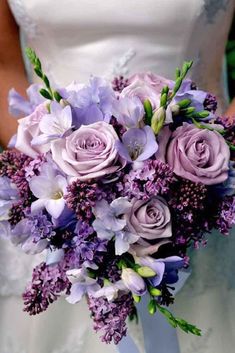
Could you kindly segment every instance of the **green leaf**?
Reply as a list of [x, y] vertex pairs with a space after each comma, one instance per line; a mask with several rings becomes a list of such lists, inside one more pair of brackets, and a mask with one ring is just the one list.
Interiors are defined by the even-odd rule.
[[42, 88], [41, 90], [40, 88], [40, 94], [47, 99], [48, 99], [52, 100], [52, 96], [51, 95], [47, 90]]

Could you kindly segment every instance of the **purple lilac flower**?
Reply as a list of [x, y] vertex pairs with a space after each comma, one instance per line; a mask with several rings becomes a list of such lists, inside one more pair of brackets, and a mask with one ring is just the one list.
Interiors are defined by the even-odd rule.
[[48, 247], [50, 238], [54, 235], [53, 227], [52, 223], [48, 220], [46, 216], [41, 213], [35, 215], [29, 215], [28, 217], [24, 218], [18, 223], [15, 226], [12, 231], [11, 238], [12, 243], [16, 245], [20, 245], [23, 251], [28, 254], [35, 254], [41, 252]]
[[172, 192], [171, 197], [169, 201], [169, 205], [176, 211], [179, 212], [182, 220], [184, 219], [192, 223], [194, 220], [194, 218], [198, 216], [198, 211], [203, 210], [205, 206], [205, 200], [208, 194], [208, 188], [203, 184], [199, 183], [195, 183], [191, 181], [186, 179], [181, 180], [176, 182], [172, 186]]
[[235, 223], [235, 196], [227, 196], [221, 203], [219, 209], [218, 215], [216, 221], [216, 227], [222, 234], [227, 235], [228, 235], [232, 227]]
[[46, 310], [50, 304], [57, 300], [60, 295], [65, 292], [68, 296], [71, 284], [68, 279], [66, 275], [66, 271], [68, 270], [68, 265], [65, 260], [59, 263], [54, 265], [48, 265], [44, 262], [34, 268], [32, 276], [32, 280], [27, 287], [23, 294], [24, 306], [25, 304], [24, 311], [28, 312], [31, 315], [35, 315], [40, 313]]
[[78, 234], [74, 236], [71, 244], [72, 250], [70, 254], [71, 259], [71, 263], [76, 267], [81, 267], [84, 263], [88, 267], [95, 267], [102, 262], [103, 258], [103, 254], [107, 251], [107, 240], [102, 240], [98, 238], [94, 234], [94, 229], [90, 225], [85, 222], [78, 222], [75, 232]]
[[0, 154], [0, 176], [6, 176], [10, 178], [11, 179], [16, 173], [16, 172], [20, 170], [30, 163], [32, 160], [31, 158], [22, 153], [11, 151], [5, 151]]
[[129, 197], [133, 197], [146, 200], [149, 198], [154, 196], [168, 194], [170, 186], [173, 182], [173, 171], [169, 165], [159, 160], [151, 159], [144, 162], [143, 167], [136, 170], [132, 170], [124, 176], [123, 181], [120, 185], [120, 188], [122, 185], [124, 195]]
[[217, 109], [217, 101], [216, 96], [213, 95], [209, 93], [206, 96], [206, 97], [203, 103], [204, 109], [213, 113], [215, 113]]
[[126, 336], [127, 330], [126, 321], [128, 317], [134, 312], [134, 304], [132, 296], [130, 294], [126, 294], [112, 302], [108, 302], [108, 301], [105, 297], [97, 298], [89, 297], [88, 303], [94, 323], [94, 329], [96, 332], [101, 331], [102, 335], [101, 337], [103, 342], [110, 343], [113, 341], [117, 345], [123, 337]]
[[24, 167], [25, 174], [25, 178], [28, 182], [30, 181], [32, 177], [37, 176], [40, 174], [42, 165], [46, 162], [46, 156], [43, 154], [41, 154], [31, 161], [30, 161], [26, 167]]
[[112, 84], [113, 90], [119, 93], [121, 93], [124, 88], [127, 87], [128, 83], [128, 79], [121, 75], [122, 76], [114, 77], [114, 78], [112, 82]]
[[98, 200], [101, 200], [105, 195], [96, 182], [92, 181], [83, 182], [83, 181], [76, 180], [72, 184], [67, 187], [67, 192], [64, 196], [68, 208], [74, 211], [78, 219], [82, 221], [88, 221], [93, 218], [92, 208]]
[[12, 204], [12, 206], [9, 211], [9, 220], [8, 220], [11, 225], [14, 226], [18, 223], [23, 219], [25, 218], [25, 212], [29, 212], [30, 211], [30, 207], [28, 206], [27, 205], [24, 200], [21, 199], [16, 202]]
[[28, 100], [26, 99], [18, 93], [15, 89], [11, 89], [9, 92], [8, 100], [9, 106], [9, 111], [13, 116], [17, 117], [30, 115], [35, 109], [38, 105], [45, 101], [45, 98], [40, 95], [42, 94], [39, 93], [41, 86], [37, 84], [33, 84], [27, 89], [26, 93], [27, 91]]
[[142, 129], [135, 128], [131, 128], [123, 134], [122, 138], [122, 142], [118, 141], [116, 143], [119, 154], [123, 159], [131, 163], [134, 162], [136, 163], [144, 161], [151, 157], [155, 153], [157, 152], [158, 146], [153, 130], [148, 126], [146, 126]]
[[98, 121], [102, 121], [109, 122], [112, 115], [112, 109], [113, 103], [116, 99], [115, 94], [110, 85], [103, 79], [96, 77], [92, 77], [90, 80], [89, 85], [77, 89], [73, 86], [67, 90], [63, 97], [70, 103], [73, 108], [73, 125], [77, 128], [82, 125], [86, 125], [91, 124]]

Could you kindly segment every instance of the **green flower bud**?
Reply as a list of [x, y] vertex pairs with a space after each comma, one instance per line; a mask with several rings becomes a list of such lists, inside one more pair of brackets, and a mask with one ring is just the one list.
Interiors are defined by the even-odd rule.
[[160, 102], [160, 106], [163, 107], [165, 107], [167, 103], [167, 93], [163, 93], [161, 96]]
[[153, 299], [149, 301], [148, 306], [148, 310], [151, 315], [154, 315], [156, 312], [157, 308], [156, 301]]
[[156, 135], [157, 135], [163, 126], [166, 118], [166, 112], [164, 107], [161, 107], [157, 109], [154, 114], [151, 121], [151, 127]]
[[151, 121], [153, 114], [152, 106], [150, 100], [146, 99], [144, 102], [144, 108], [146, 116], [146, 123], [147, 125], [151, 125]]
[[141, 301], [141, 296], [138, 296], [134, 294], [132, 294], [132, 296], [135, 302], [138, 303]]
[[162, 294], [162, 293], [159, 289], [152, 287], [149, 289], [149, 293], [153, 296], [161, 296]]
[[184, 99], [178, 102], [177, 103], [178, 106], [182, 109], [188, 108], [188, 107], [191, 103], [192, 101], [189, 99]]
[[156, 276], [155, 270], [154, 272], [150, 267], [146, 266], [141, 266], [143, 267], [139, 267], [137, 270], [137, 272], [140, 276], [145, 278], [152, 277]]

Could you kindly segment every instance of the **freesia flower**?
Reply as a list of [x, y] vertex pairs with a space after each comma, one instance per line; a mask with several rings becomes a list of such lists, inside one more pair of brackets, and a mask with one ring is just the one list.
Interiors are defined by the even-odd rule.
[[133, 269], [129, 268], [123, 268], [121, 277], [124, 284], [132, 293], [136, 295], [141, 296], [145, 294], [147, 290], [146, 284], [143, 278], [134, 271]]
[[109, 83], [103, 79], [98, 77], [92, 77], [88, 85], [81, 87], [80, 89], [73, 86], [68, 87], [65, 95], [65, 99], [70, 103], [73, 108], [74, 116], [73, 124], [77, 128], [83, 125], [89, 125], [96, 122], [101, 121], [109, 122], [113, 112], [113, 104], [116, 99], [115, 94], [111, 87]]
[[122, 216], [131, 208], [131, 203], [125, 198], [121, 197], [113, 201], [110, 206], [106, 200], [102, 200], [97, 202], [93, 212], [95, 213], [96, 219], [93, 223], [93, 227], [96, 232], [98, 237], [103, 240], [111, 240], [113, 237], [115, 240], [115, 251], [116, 255], [120, 255], [128, 250], [131, 244], [135, 243], [139, 239], [138, 235], [134, 234], [129, 231], [125, 229], [127, 222]]
[[168, 257], [164, 259], [156, 259], [152, 257], [148, 256], [143, 256], [145, 257], [138, 257], [136, 258], [136, 262], [142, 266], [146, 266], [151, 268], [156, 274], [155, 276], [150, 278], [149, 280], [151, 284], [153, 287], [157, 287], [162, 281], [163, 279], [164, 274], [165, 276], [164, 281], [167, 283], [174, 283], [172, 278], [176, 279], [177, 275], [178, 269], [183, 267], [184, 265], [184, 261], [181, 257], [175, 256]]
[[34, 201], [31, 206], [32, 212], [36, 212], [41, 209], [46, 208], [47, 211], [52, 217], [57, 218], [61, 215], [65, 207], [65, 201], [63, 196], [66, 192], [68, 184], [66, 178], [60, 174], [58, 172], [51, 163], [44, 163], [42, 167], [40, 175], [32, 177], [29, 183], [29, 187], [34, 195], [38, 200]]
[[84, 268], [79, 268], [81, 269], [76, 269], [68, 270], [66, 273], [69, 280], [72, 284], [70, 291], [70, 295], [65, 299], [71, 304], [74, 304], [80, 301], [85, 294], [92, 295], [94, 295], [96, 291], [97, 291], [101, 288], [100, 287], [96, 280], [88, 276], [88, 271]]
[[36, 107], [45, 101], [45, 99], [39, 92], [41, 86], [37, 84], [33, 84], [29, 86], [29, 87], [26, 91], [28, 98], [28, 100], [26, 99], [22, 96], [13, 88], [9, 91], [8, 100], [9, 107], [9, 111], [14, 117], [25, 116], [32, 114]]
[[69, 106], [62, 107], [59, 103], [55, 102], [51, 102], [50, 107], [50, 114], [45, 114], [42, 118], [39, 123], [39, 128], [41, 133], [33, 138], [30, 145], [34, 146], [46, 144], [56, 139], [65, 137], [71, 132], [72, 124], [72, 116], [71, 107]]
[[10, 179], [6, 177], [0, 177], [0, 221], [4, 221], [9, 219], [9, 211], [15, 201], [19, 199], [18, 191], [17, 190], [16, 186], [12, 183]]
[[141, 129], [135, 128], [131, 128], [123, 134], [122, 138], [122, 142], [118, 141], [116, 143], [119, 155], [124, 159], [130, 163], [135, 162], [141, 162], [146, 160], [151, 157], [155, 153], [156, 153], [158, 149], [158, 145], [153, 131], [149, 126], [145, 126], [145, 127]]
[[118, 298], [119, 294], [120, 291], [124, 293], [126, 292], [126, 293], [128, 292], [127, 288], [124, 284], [123, 281], [120, 280], [115, 283], [108, 282], [108, 283], [105, 282], [103, 287], [94, 293], [93, 296], [95, 298], [103, 297], [107, 298], [108, 301], [112, 301]]
[[125, 97], [121, 98], [120, 96], [120, 99], [115, 102], [114, 107], [114, 112], [113, 114], [114, 116], [120, 124], [128, 128], [136, 128], [140, 127], [141, 123], [143, 120], [144, 114], [145, 114], [143, 105], [141, 101], [138, 97]]

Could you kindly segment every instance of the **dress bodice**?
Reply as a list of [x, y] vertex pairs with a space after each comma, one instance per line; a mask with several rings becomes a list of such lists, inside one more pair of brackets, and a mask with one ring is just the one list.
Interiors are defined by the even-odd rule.
[[91, 74], [110, 76], [117, 73], [125, 73], [128, 61], [136, 53], [129, 67], [131, 73], [139, 71], [150, 71], [173, 78], [175, 67], [182, 64], [183, 60], [190, 59], [194, 60], [194, 67], [191, 74], [202, 88], [212, 90], [224, 101], [224, 87], [221, 76], [225, 44], [228, 33], [235, 4], [234, 0], [127, 0], [69, 0], [56, 2], [52, 0], [9, 0], [10, 5], [23, 34], [26, 44], [35, 48], [51, 77], [57, 84], [62, 85], [69, 83], [75, 79], [85, 81]]

